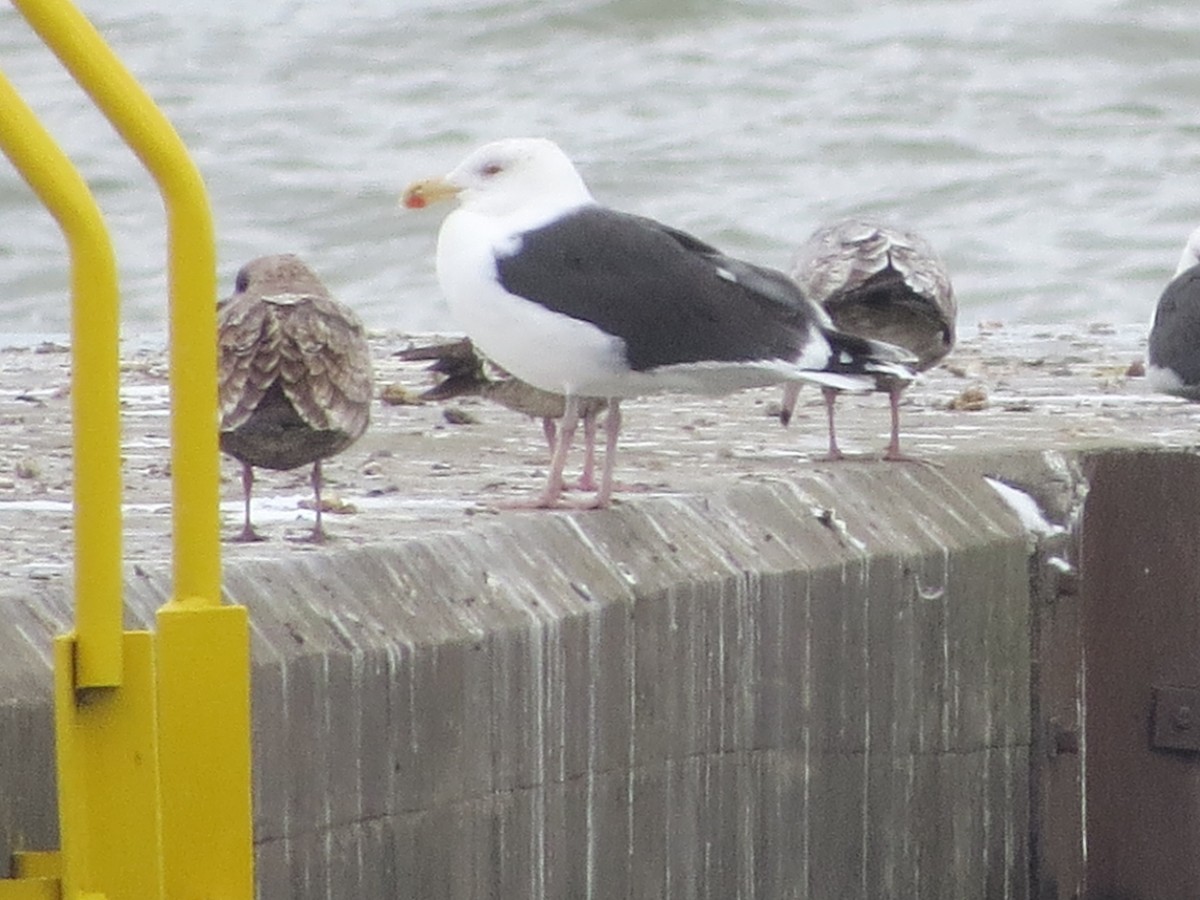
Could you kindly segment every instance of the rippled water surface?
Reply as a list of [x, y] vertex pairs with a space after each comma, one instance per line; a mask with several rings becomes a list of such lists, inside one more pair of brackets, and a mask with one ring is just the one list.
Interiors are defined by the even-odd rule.
[[[1109, 2], [1006, 0], [809, 3], [700, 0], [389, 2], [86, 0], [82, 7], [175, 123], [206, 178], [216, 220], [223, 294], [241, 262], [262, 253], [297, 251], [374, 327], [453, 329], [434, 279], [432, 256], [440, 211], [404, 212], [395, 198], [411, 178], [445, 172], [476, 144], [501, 136], [536, 134], [553, 137], [573, 156], [600, 201], [661, 219], [757, 262], [785, 267], [794, 248], [819, 222], [848, 213], [876, 214], [917, 227], [936, 244], [952, 270], [966, 326], [985, 319], [1012, 322], [1145, 321], [1200, 213], [1200, 28], [1194, 0]], [[162, 206], [151, 182], [10, 6], [0, 4], [0, 66], [76, 160], [109, 218], [120, 259], [126, 331], [162, 331], [166, 320]], [[65, 249], [56, 225], [10, 167], [0, 165], [0, 332], [57, 332], [69, 328]]]

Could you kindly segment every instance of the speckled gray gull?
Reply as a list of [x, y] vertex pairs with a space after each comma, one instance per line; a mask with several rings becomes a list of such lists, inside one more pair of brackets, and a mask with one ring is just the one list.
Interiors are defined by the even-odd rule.
[[[908, 349], [917, 359], [912, 369], [919, 372], [934, 366], [948, 354], [955, 343], [956, 302], [948, 272], [928, 241], [913, 232], [866, 219], [851, 218], [821, 227], [798, 249], [791, 266], [791, 275], [810, 298], [822, 306], [838, 329], [863, 337], [886, 342]], [[899, 398], [909, 381], [882, 373], [876, 378], [875, 389], [889, 393], [892, 435], [884, 454], [885, 459], [905, 459], [900, 447]], [[835, 421], [836, 386], [823, 387], [829, 430], [829, 459], [840, 459], [843, 455], [837, 443]], [[780, 417], [785, 426], [791, 418], [799, 386], [794, 384], [786, 388]]]
[[295, 254], [264, 256], [246, 263], [237, 274], [234, 294], [218, 305], [220, 449], [241, 462], [245, 515], [238, 541], [262, 540], [251, 524], [251, 496], [255, 466], [283, 471], [311, 463], [316, 519], [310, 540], [320, 543], [326, 538], [322, 523], [321, 461], [347, 449], [368, 427], [373, 386], [371, 355], [362, 324], [352, 310], [335, 300], [317, 276]]
[[1200, 226], [1189, 235], [1174, 275], [1159, 299], [1151, 325], [1148, 345], [1147, 382], [1153, 390], [1200, 401]]
[[909, 355], [895, 347], [845, 335], [785, 274], [729, 257], [691, 235], [652, 220], [598, 205], [568, 156], [550, 140], [531, 138], [496, 141], [476, 150], [446, 176], [412, 183], [403, 196], [410, 209], [455, 196], [461, 203], [442, 222], [436, 251], [439, 284], [460, 324], [483, 353], [522, 380], [566, 397], [566, 409], [544, 491], [526, 506], [551, 507], [561, 503], [563, 468], [579, 418], [580, 397], [607, 398], [606, 449], [600, 487], [590, 505], [603, 508], [611, 501], [616, 444], [621, 425], [620, 399], [664, 390], [712, 394], [800, 379], [843, 389], [869, 389], [877, 376], [909, 378]]
[[[440, 377], [439, 381], [420, 395], [421, 399], [440, 402], [461, 396], [479, 396], [510, 410], [540, 420], [549, 452], [553, 456], [557, 441], [557, 423], [565, 415], [566, 399], [563, 394], [545, 391], [515, 377], [499, 366], [482, 356], [468, 337], [453, 341], [414, 346], [397, 352], [394, 356], [404, 361], [433, 361], [428, 370]], [[583, 397], [580, 401], [580, 414], [585, 436], [585, 452], [583, 468], [575, 486], [581, 490], [593, 491], [598, 488], [595, 478], [595, 444], [599, 415], [607, 404], [603, 398]]]

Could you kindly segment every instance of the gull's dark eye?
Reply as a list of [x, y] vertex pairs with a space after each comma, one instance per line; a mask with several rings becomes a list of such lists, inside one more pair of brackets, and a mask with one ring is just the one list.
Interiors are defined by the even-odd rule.
[[249, 273], [244, 266], [237, 274], [235, 281], [235, 292], [239, 293], [243, 293], [247, 290], [249, 282]]
[[498, 163], [485, 163], [481, 169], [481, 173], [486, 177], [490, 177], [499, 174], [504, 168]]

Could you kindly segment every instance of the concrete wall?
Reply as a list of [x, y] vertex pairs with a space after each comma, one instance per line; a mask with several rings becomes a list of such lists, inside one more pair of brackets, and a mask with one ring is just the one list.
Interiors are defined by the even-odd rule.
[[[981, 474], [1023, 467], [1045, 482], [1044, 461], [1028, 454], [1009, 461], [958, 460], [948, 466], [855, 464], [805, 470], [792, 477], [739, 483], [708, 496], [631, 497], [611, 511], [572, 514], [504, 514], [488, 524], [389, 544], [227, 563], [227, 595], [250, 609], [253, 632], [257, 868], [262, 898], [810, 898], [1024, 898], [1029, 896], [1030, 640], [1030, 535]], [[66, 603], [11, 603], [0, 644], [0, 849], [55, 846], [48, 637], [70, 618]], [[142, 571], [127, 585], [134, 618], [145, 620], [168, 593], [164, 578]]]

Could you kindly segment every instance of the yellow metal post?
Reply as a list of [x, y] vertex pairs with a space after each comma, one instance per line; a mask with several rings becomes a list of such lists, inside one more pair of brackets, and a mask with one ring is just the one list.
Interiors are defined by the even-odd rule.
[[125, 665], [121, 689], [75, 691], [72, 675], [72, 638], [60, 636], [55, 643], [56, 701], [56, 732], [59, 786], [60, 833], [62, 844], [62, 883], [65, 897], [74, 899], [81, 893], [96, 892], [111, 900], [165, 897], [162, 889], [163, 867], [160, 842], [158, 753], [155, 744], [154, 638], [147, 632], [128, 632], [123, 635]]
[[[245, 608], [220, 604], [219, 485], [216, 391], [216, 314], [215, 253], [211, 217], [203, 182], [174, 129], [83, 16], [68, 0], [11, 0], [151, 171], [164, 197], [168, 219], [171, 356], [174, 598], [159, 610], [157, 634], [115, 632], [115, 659], [102, 681], [93, 681], [80, 663], [79, 639], [63, 638], [56, 645], [62, 886], [64, 897], [151, 900], [155, 898], [249, 898], [254, 895], [250, 779], [249, 640]], [[117, 568], [116, 621], [120, 616], [120, 543], [105, 555]], [[87, 194], [73, 186], [55, 201], [68, 208]], [[77, 592], [79, 623], [92, 618], [90, 599]], [[107, 235], [86, 239], [91, 249], [108, 248]], [[114, 506], [119, 525], [119, 466], [106, 470], [118, 480]], [[93, 337], [76, 331], [76, 352]], [[117, 368], [114, 348], [112, 375], [114, 404]], [[80, 261], [73, 255], [73, 279]]]

